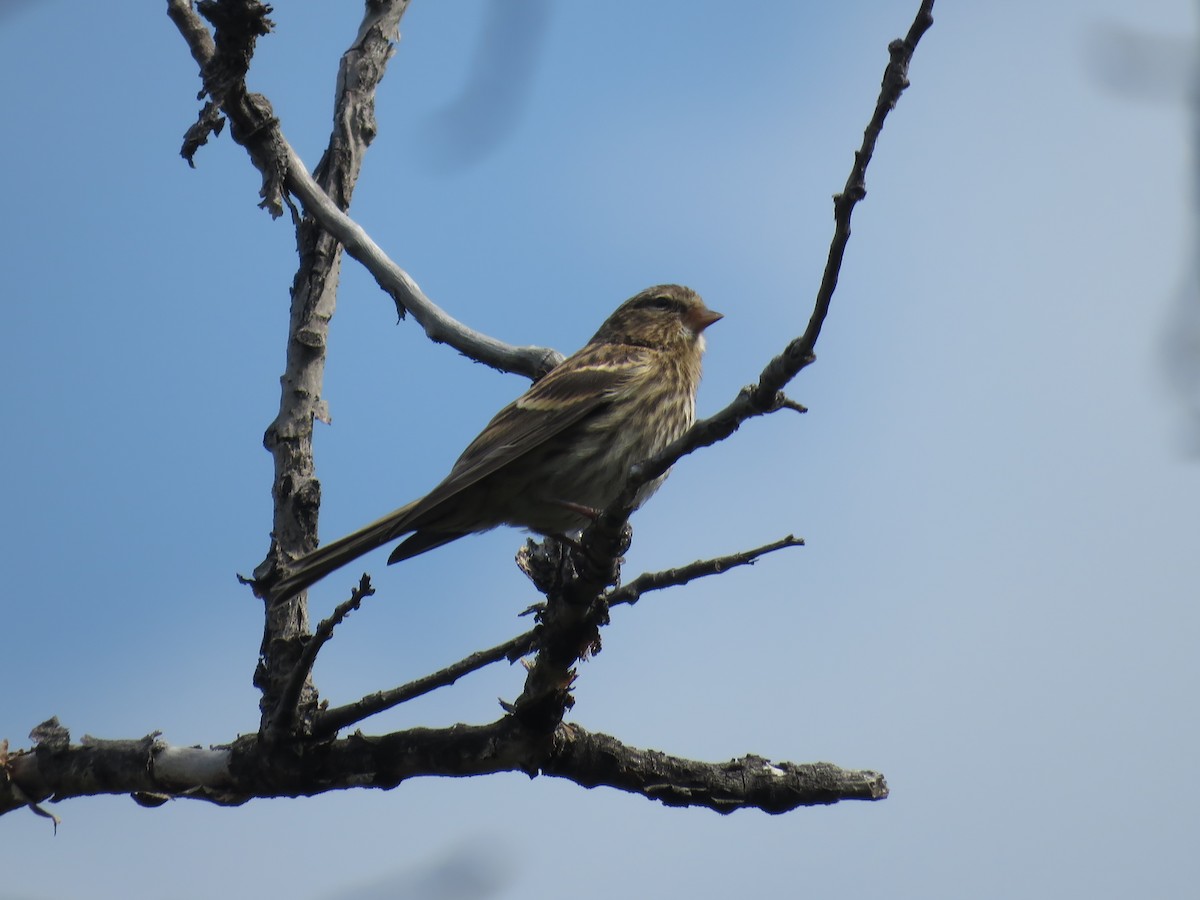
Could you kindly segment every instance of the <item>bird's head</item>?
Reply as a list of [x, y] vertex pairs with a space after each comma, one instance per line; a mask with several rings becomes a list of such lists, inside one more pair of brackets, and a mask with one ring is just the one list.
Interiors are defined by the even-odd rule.
[[722, 314], [710, 310], [693, 290], [679, 285], [660, 285], [646, 289], [625, 302], [604, 322], [590, 343], [623, 343], [663, 350], [689, 348], [702, 352], [704, 348], [703, 332], [710, 325], [722, 318]]

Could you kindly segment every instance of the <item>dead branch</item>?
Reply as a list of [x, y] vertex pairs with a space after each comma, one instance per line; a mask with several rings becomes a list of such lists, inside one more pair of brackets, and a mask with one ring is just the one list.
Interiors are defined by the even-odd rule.
[[620, 604], [634, 604], [647, 592], [685, 584], [697, 578], [720, 574], [732, 568], [745, 565], [752, 565], [763, 556], [786, 548], [804, 546], [804, 540], [789, 535], [779, 540], [753, 549], [705, 560], [699, 560], [684, 566], [652, 573], [645, 573], [610, 592], [606, 597], [609, 607]]
[[300, 754], [273, 752], [256, 735], [243, 736], [227, 745], [206, 748], [172, 746], [153, 733], [136, 740], [102, 740], [86, 736], [76, 745], [56, 719], [39, 726], [43, 739], [31, 750], [11, 755], [0, 769], [0, 813], [81, 796], [128, 794], [141, 805], [158, 805], [172, 799], [198, 799], [221, 805], [238, 805], [257, 798], [306, 796], [351, 788], [393, 789], [412, 777], [435, 776], [458, 777], [513, 771], [564, 778], [586, 787], [608, 786], [674, 806], [702, 807], [725, 813], [738, 809], [758, 809], [770, 813], [849, 800], [878, 800], [888, 796], [886, 781], [876, 772], [847, 770], [825, 763], [776, 763], [751, 755], [718, 763], [695, 761], [629, 746], [608, 735], [590, 732], [578, 725], [558, 725], [548, 738], [525, 728], [515, 716], [506, 716], [488, 725], [411, 729], [378, 736], [353, 735], [323, 744], [319, 753]]

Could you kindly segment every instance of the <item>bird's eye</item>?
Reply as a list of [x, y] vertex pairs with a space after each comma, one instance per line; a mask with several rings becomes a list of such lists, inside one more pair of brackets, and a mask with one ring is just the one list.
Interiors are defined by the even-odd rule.
[[670, 298], [666, 296], [657, 296], [651, 302], [651, 308], [661, 311], [666, 311], [674, 308], [674, 301]]

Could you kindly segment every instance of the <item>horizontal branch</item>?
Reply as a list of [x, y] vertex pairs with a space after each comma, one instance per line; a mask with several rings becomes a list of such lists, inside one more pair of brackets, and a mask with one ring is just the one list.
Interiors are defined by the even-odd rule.
[[257, 798], [306, 796], [351, 787], [393, 788], [411, 778], [426, 776], [465, 776], [514, 771], [564, 778], [586, 787], [608, 786], [674, 806], [704, 807], [726, 813], [739, 808], [755, 808], [771, 813], [847, 800], [875, 800], [887, 797], [887, 783], [878, 772], [845, 770], [827, 763], [774, 763], [754, 755], [717, 763], [695, 761], [627, 746], [615, 738], [573, 725], [559, 725], [549, 739], [523, 728], [514, 715], [484, 726], [459, 725], [438, 729], [416, 728], [379, 736], [354, 735], [324, 744], [301, 744], [271, 755], [257, 736], [247, 735], [225, 747], [174, 747], [153, 734], [135, 740], [99, 740], [87, 737], [72, 745], [66, 730], [53, 720], [36, 729], [42, 739], [34, 749], [9, 755], [0, 768], [0, 814], [54, 799], [129, 793], [140, 804], [154, 806], [171, 799], [196, 798], [228, 806]]
[[753, 549], [705, 560], [699, 560], [684, 566], [640, 575], [632, 581], [613, 590], [606, 596], [609, 606], [636, 603], [645, 592], [686, 584], [697, 578], [719, 574], [734, 567], [753, 564], [764, 555], [786, 548], [804, 546], [804, 540], [789, 535], [779, 540]]
[[542, 774], [565, 778], [585, 787], [607, 786], [648, 797], [671, 807], [705, 807], [726, 814], [738, 809], [752, 808], [776, 815], [802, 806], [825, 805], [845, 800], [879, 800], [889, 796], [885, 778], [878, 772], [847, 770], [828, 763], [797, 764], [786, 762], [774, 763], [755, 754], [718, 763], [692, 761], [651, 750], [641, 750], [627, 746], [609, 735], [589, 732], [574, 724], [561, 725], [555, 735], [555, 753], [541, 768]]

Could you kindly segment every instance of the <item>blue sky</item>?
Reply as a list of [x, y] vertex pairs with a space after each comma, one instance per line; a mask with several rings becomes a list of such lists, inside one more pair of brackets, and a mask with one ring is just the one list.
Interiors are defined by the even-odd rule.
[[[1181, 408], [1163, 376], [1163, 345], [1194, 251], [1189, 115], [1179, 98], [1128, 97], [1104, 85], [1095, 36], [1117, 26], [1194, 44], [1195, 12], [1186, 2], [1099, 0], [940, 5], [875, 159], [817, 361], [790, 390], [811, 412], [749, 422], [732, 440], [687, 460], [638, 517], [626, 576], [800, 533], [809, 546], [618, 610], [599, 656], [582, 666], [573, 720], [638, 745], [714, 761], [746, 753], [883, 770], [893, 791], [889, 800], [769, 816], [666, 809], [636, 797], [516, 774], [219, 809], [185, 801], [146, 811], [121, 796], [63, 803], [59, 833], [27, 813], [0, 820], [2, 898], [287, 896], [428, 897], [456, 875], [491, 887], [446, 896], [1172, 897], [1188, 895], [1198, 822], [1196, 549], [1200, 475]], [[2, 470], [8, 480], [1, 546], [7, 680], [0, 733], [18, 747], [35, 724], [55, 714], [78, 736], [135, 737], [159, 729], [172, 743], [219, 743], [257, 726], [251, 676], [261, 631], [259, 604], [233, 578], [254, 568], [268, 546], [270, 462], [259, 441], [277, 406], [294, 246], [291, 226], [256, 209], [258, 175], [226, 136], [200, 151], [194, 172], [177, 155], [196, 108], [196, 68], [161, 5], [40, 2], [0, 8], [0, 64], [8, 131], [0, 150], [8, 215], [0, 223], [6, 279]], [[653, 282], [683, 281], [727, 317], [711, 330], [700, 412], [721, 408], [807, 320], [832, 229], [831, 208], [874, 102], [889, 40], [906, 31], [917, 2], [554, 4], [511, 78], [526, 85], [480, 124], [460, 112], [488, 2], [414, 3], [377, 102], [380, 134], [369, 153], [351, 212], [437, 303], [473, 326], [509, 341], [575, 349], [619, 301]], [[325, 389], [335, 422], [317, 433], [323, 537], [333, 538], [426, 491], [483, 423], [524, 385], [428, 343], [352, 261], [345, 262]], [[515, 634], [532, 593], [510, 561], [521, 537], [498, 530], [389, 569], [371, 557], [379, 595], [343, 626], [317, 665], [318, 686], [334, 704], [401, 682]], [[327, 138], [336, 64], [358, 21], [337, 4], [280, 4], [249, 81], [271, 99], [296, 150], [313, 166]], [[372, 730], [490, 719], [521, 689], [521, 669], [496, 667], [369, 723]], [[313, 591], [314, 617], [342, 598], [345, 576]]]

